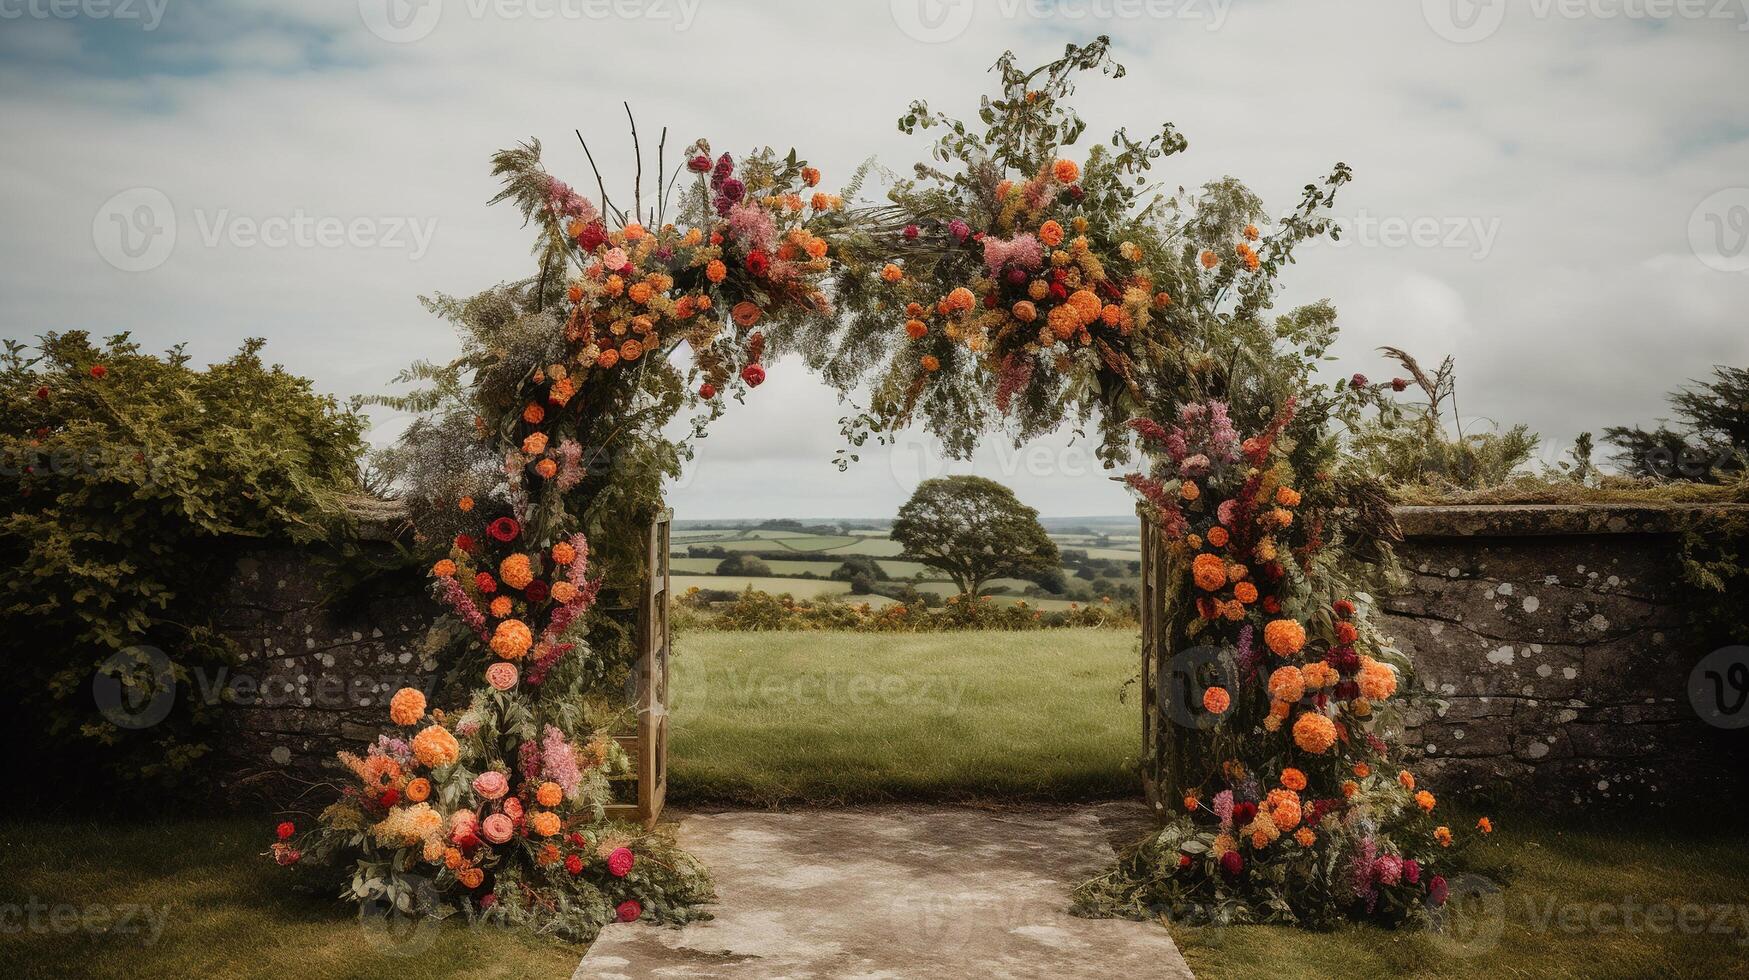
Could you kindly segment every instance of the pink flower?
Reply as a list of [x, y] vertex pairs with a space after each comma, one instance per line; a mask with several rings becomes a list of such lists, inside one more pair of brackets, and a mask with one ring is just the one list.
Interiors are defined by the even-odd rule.
[[1418, 862], [1413, 859], [1405, 859], [1402, 863], [1402, 877], [1404, 882], [1411, 885], [1415, 885], [1419, 883], [1420, 879], [1420, 867]]
[[1234, 802], [1232, 792], [1228, 790], [1221, 790], [1213, 799], [1212, 808], [1219, 819], [1222, 829], [1229, 829], [1232, 825], [1232, 819]]
[[1435, 906], [1443, 905], [1448, 897], [1448, 885], [1444, 877], [1436, 875], [1429, 882], [1429, 898]]
[[481, 826], [481, 834], [486, 840], [496, 844], [502, 844], [508, 842], [514, 834], [514, 824], [512, 820], [503, 814], [493, 814], [485, 818]]
[[602, 257], [602, 264], [609, 271], [616, 272], [625, 266], [628, 260], [626, 252], [620, 248], [616, 247], [608, 250]]
[[485, 678], [488, 684], [497, 691], [503, 692], [511, 690], [516, 685], [518, 678], [518, 673], [514, 664], [503, 661], [499, 661], [490, 665], [485, 672]]
[[452, 841], [458, 842], [467, 837], [477, 836], [479, 832], [479, 822], [475, 813], [470, 810], [460, 810], [452, 815], [449, 823], [450, 837]]
[[1386, 854], [1378, 857], [1374, 864], [1374, 873], [1380, 884], [1387, 886], [1396, 886], [1401, 882], [1403, 874], [1403, 865], [1401, 859], [1394, 855]]
[[614, 850], [608, 858], [608, 869], [614, 877], [623, 878], [631, 871], [635, 863], [635, 857], [632, 851], [627, 848], [621, 847]]
[[494, 770], [487, 770], [475, 778], [473, 785], [475, 792], [485, 800], [497, 800], [505, 796], [508, 791], [508, 781], [504, 773]]
[[641, 916], [642, 908], [640, 903], [635, 900], [627, 900], [616, 907], [616, 916], [621, 923], [628, 923], [635, 921]]
[[502, 805], [504, 815], [513, 821], [520, 821], [524, 814], [524, 809], [521, 800], [515, 797], [511, 797], [506, 799]]

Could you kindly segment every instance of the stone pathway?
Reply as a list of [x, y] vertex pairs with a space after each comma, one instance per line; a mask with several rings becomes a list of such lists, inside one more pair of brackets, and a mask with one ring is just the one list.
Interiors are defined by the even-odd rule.
[[582, 960], [573, 978], [711, 978], [777, 980], [1003, 977], [1022, 978], [1191, 978], [1167, 931], [1156, 923], [1078, 919], [1065, 912], [1072, 887], [1113, 859], [1110, 839], [1134, 839], [1147, 816], [1139, 805], [1118, 805], [1012, 810], [900, 806], [787, 812], [730, 812], [688, 815], [680, 825], [680, 840], [712, 869], [720, 891], [714, 919], [678, 929], [638, 924], [608, 927]]

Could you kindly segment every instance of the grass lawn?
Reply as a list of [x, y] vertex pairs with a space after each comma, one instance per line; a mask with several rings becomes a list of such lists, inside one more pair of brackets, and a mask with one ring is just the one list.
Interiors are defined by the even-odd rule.
[[729, 801], [758, 804], [998, 797], [1014, 799], [1096, 799], [1135, 793], [1137, 782], [1129, 767], [1139, 750], [1140, 706], [1118, 702], [1119, 688], [1138, 670], [1137, 636], [1125, 631], [1052, 629], [1043, 631], [915, 634], [682, 632], [675, 639], [669, 798], [680, 802]]
[[1517, 872], [1503, 890], [1455, 904], [1453, 928], [1444, 933], [1351, 927], [1327, 934], [1275, 927], [1171, 928], [1195, 975], [1206, 980], [1268, 976], [1515, 978], [1702, 978], [1749, 975], [1749, 905], [1744, 902], [1749, 873], [1749, 831], [1704, 827], [1673, 827], [1667, 819], [1642, 817], [1575, 827], [1544, 815], [1506, 816], [1494, 835]]
[[[390, 936], [378, 923], [367, 926], [331, 893], [301, 893], [291, 888], [291, 873], [261, 856], [272, 833], [271, 820], [227, 818], [124, 825], [34, 822], [0, 825], [0, 904], [7, 907], [8, 919], [0, 930], [0, 962], [7, 977], [173, 978], [232, 977], [366, 978], [569, 977], [584, 948], [498, 928], [470, 929], [460, 923]], [[74, 915], [96, 927], [108, 922], [108, 933], [96, 933], [72, 924]]]

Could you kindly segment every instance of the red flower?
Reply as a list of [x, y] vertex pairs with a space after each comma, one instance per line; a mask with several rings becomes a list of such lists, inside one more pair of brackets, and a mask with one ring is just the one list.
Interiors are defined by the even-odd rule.
[[583, 869], [584, 865], [582, 858], [576, 854], [571, 854], [565, 860], [565, 865], [567, 872], [574, 876], [579, 875]]
[[1409, 380], [1402, 378], [1394, 378], [1391, 382], [1392, 389], [1396, 392], [1402, 392], [1406, 390], [1409, 384]]
[[616, 907], [616, 916], [621, 923], [629, 923], [635, 921], [641, 916], [642, 908], [640, 903], [635, 900], [627, 900]]
[[477, 834], [469, 832], [456, 839], [457, 846], [465, 853], [471, 854], [480, 844], [480, 840]]
[[1233, 805], [1232, 813], [1232, 822], [1235, 826], [1240, 827], [1247, 825], [1257, 816], [1257, 805], [1252, 802], [1240, 802]]
[[1182, 870], [1189, 869], [1193, 863], [1191, 856], [1187, 854], [1181, 854], [1179, 861], [1179, 868]]
[[746, 267], [751, 274], [757, 277], [764, 277], [769, 270], [770, 261], [763, 251], [754, 251], [746, 258]]
[[98, 364], [91, 367], [89, 372], [91, 377], [95, 379], [101, 379], [107, 375], [108, 370], [104, 365]]
[[49, 400], [51, 394], [50, 389], [46, 386], [40, 386], [36, 391], [36, 397], [40, 400], [46, 401]]
[[496, 592], [497, 588], [497, 583], [489, 573], [485, 572], [479, 572], [475, 578], [475, 583], [478, 590], [483, 593], [488, 594]]
[[1339, 645], [1351, 645], [1358, 640], [1358, 631], [1353, 623], [1344, 621], [1336, 623], [1335, 630], [1335, 636]]
[[742, 380], [751, 387], [757, 387], [763, 383], [766, 377], [766, 373], [762, 366], [755, 362], [746, 366], [741, 373]]
[[591, 222], [577, 236], [578, 245], [586, 252], [592, 252], [607, 241], [607, 235], [600, 222]]
[[635, 857], [632, 851], [627, 848], [622, 847], [615, 849], [608, 857], [608, 869], [614, 877], [623, 878], [631, 871], [635, 863]]
[[1419, 883], [1420, 875], [1420, 867], [1418, 862], [1413, 859], [1405, 859], [1402, 863], [1402, 867], [1403, 879], [1407, 884], [1414, 885]]
[[295, 825], [290, 821], [280, 823], [276, 829], [278, 839], [282, 841], [290, 839], [295, 833]]
[[486, 894], [480, 897], [479, 904], [482, 909], [488, 909], [497, 903], [495, 892]]
[[1243, 860], [1238, 851], [1234, 850], [1224, 853], [1220, 860], [1222, 870], [1228, 877], [1237, 877], [1243, 870]]
[[1435, 875], [1429, 883], [1429, 898], [1435, 906], [1443, 905], [1448, 897], [1448, 886], [1444, 877]]
[[535, 603], [545, 601], [549, 594], [549, 586], [544, 580], [534, 580], [525, 587], [524, 594], [528, 601]]
[[708, 155], [701, 154], [691, 158], [688, 163], [688, 169], [693, 172], [698, 173], [702, 173], [710, 171], [713, 165], [712, 161]]
[[586, 840], [583, 835], [577, 832], [571, 832], [566, 839], [573, 847], [583, 848], [586, 844]]
[[914, 240], [919, 236], [920, 230], [918, 226], [914, 224], [908, 224], [903, 231], [903, 236], [908, 240]]
[[1338, 618], [1345, 620], [1352, 618], [1355, 615], [1357, 608], [1353, 601], [1346, 599], [1339, 599], [1333, 605], [1333, 611]]
[[716, 395], [716, 390], [713, 384], [707, 383], [703, 383], [699, 390], [699, 397], [705, 400], [712, 400]]
[[1262, 602], [1262, 606], [1265, 612], [1272, 616], [1280, 613], [1281, 608], [1278, 597], [1271, 595], [1265, 597]]
[[454, 544], [456, 548], [465, 552], [472, 552], [476, 545], [476, 541], [472, 536], [465, 534], [457, 534]]
[[385, 808], [391, 807], [400, 800], [400, 792], [392, 787], [384, 791], [378, 799], [379, 804]]
[[487, 532], [493, 539], [502, 543], [508, 543], [515, 540], [521, 533], [520, 524], [513, 518], [507, 516], [494, 519], [487, 527]]

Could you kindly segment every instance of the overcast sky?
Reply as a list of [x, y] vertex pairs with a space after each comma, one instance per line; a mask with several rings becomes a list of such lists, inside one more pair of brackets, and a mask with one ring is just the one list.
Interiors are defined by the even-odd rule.
[[[153, 349], [186, 340], [199, 360], [221, 359], [248, 335], [268, 338], [267, 355], [336, 394], [378, 393], [406, 362], [450, 357], [456, 340], [415, 301], [434, 290], [465, 294], [529, 273], [528, 235], [509, 208], [490, 208], [489, 153], [531, 136], [547, 144], [549, 166], [584, 190], [593, 183], [571, 130], [582, 128], [608, 174], [631, 174], [621, 99], [631, 101], [646, 137], [667, 125], [671, 150], [705, 135], [720, 149], [795, 145], [836, 183], [866, 157], [903, 169], [922, 149], [893, 126], [912, 97], [970, 117], [1004, 48], [1042, 64], [1070, 40], [1110, 33], [1128, 79], [1088, 79], [1077, 97], [1092, 136], [1174, 120], [1191, 141], [1166, 178], [1189, 187], [1229, 173], [1248, 181], [1278, 213], [1338, 159], [1357, 172], [1339, 206], [1346, 242], [1309, 249], [1287, 278], [1290, 303], [1332, 298], [1343, 315], [1338, 371], [1393, 375], [1375, 347], [1401, 345], [1428, 362], [1458, 357], [1460, 406], [1468, 415], [1533, 425], [1552, 459], [1582, 430], [1657, 418], [1665, 390], [1720, 363], [1749, 364], [1749, 0], [834, 0], [305, 0], [283, 4], [180, 0], [0, 0], [0, 335], [21, 339], [49, 330], [129, 331]], [[832, 465], [843, 407], [795, 362], [778, 362], [751, 400], [720, 423], [671, 497], [680, 517], [887, 516], [939, 461], [926, 441], [911, 438], [842, 474]], [[1132, 505], [1069, 435], [1016, 451], [996, 436], [975, 465], [1048, 515], [1124, 514]], [[405, 421], [379, 414], [372, 438], [387, 442]]]

